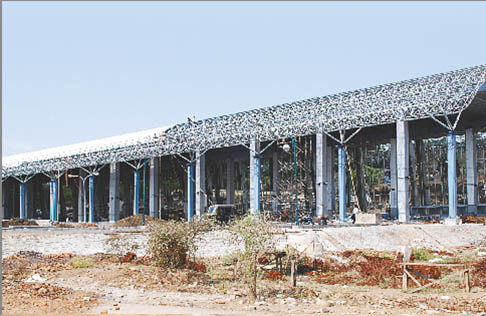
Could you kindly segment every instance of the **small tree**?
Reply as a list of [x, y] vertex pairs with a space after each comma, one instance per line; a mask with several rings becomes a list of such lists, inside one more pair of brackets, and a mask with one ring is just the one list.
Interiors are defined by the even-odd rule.
[[241, 267], [240, 271], [243, 275], [243, 279], [248, 287], [250, 297], [254, 300], [257, 298], [257, 276], [258, 272], [257, 267], [258, 259], [268, 250], [273, 249], [274, 243], [272, 236], [273, 230], [274, 230], [270, 223], [261, 215], [248, 214], [241, 219], [236, 221], [230, 226], [230, 230], [234, 233], [231, 241], [239, 246], [243, 242], [243, 248], [237, 252], [238, 260]]

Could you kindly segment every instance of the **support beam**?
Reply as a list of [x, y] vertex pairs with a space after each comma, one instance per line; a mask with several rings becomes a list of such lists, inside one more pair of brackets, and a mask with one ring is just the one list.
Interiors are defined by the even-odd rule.
[[51, 179], [50, 184], [50, 221], [53, 222], [57, 221], [57, 196], [58, 184], [56, 180]]
[[196, 171], [195, 169], [196, 176], [195, 181], [196, 181], [195, 185], [196, 197], [196, 206], [195, 204], [196, 214], [197, 218], [200, 219], [203, 214], [204, 214], [206, 205], [205, 179], [206, 175], [205, 174], [205, 153], [201, 154], [198, 150], [196, 153]]
[[150, 172], [149, 177], [150, 175], [149, 186], [149, 215], [156, 218], [159, 210], [159, 200], [158, 196], [159, 190], [159, 164], [160, 160], [158, 157], [150, 158]]
[[328, 183], [327, 170], [328, 172], [327, 160], [328, 156], [327, 151], [328, 148], [327, 143], [327, 136], [323, 133], [316, 133], [316, 164], [315, 168], [316, 172], [316, 216], [320, 217], [329, 215], [329, 208], [327, 204], [328, 202]]
[[272, 179], [273, 189], [272, 187], [273, 194], [272, 209], [274, 214], [277, 214], [279, 210], [278, 207], [278, 196], [279, 192], [278, 185], [279, 178], [278, 177], [278, 152], [275, 150], [272, 154]]
[[136, 169], [138, 170], [134, 170], [134, 188], [133, 207], [133, 215], [135, 215], [139, 214], [139, 210], [140, 190], [140, 170]]
[[451, 131], [447, 134], [448, 153], [447, 151], [448, 167], [448, 196], [449, 214], [449, 218], [457, 218], [457, 185], [456, 162], [456, 136], [455, 132]]
[[94, 186], [94, 176], [92, 175], [90, 176], [89, 177], [89, 221], [90, 223], [94, 223], [95, 221], [95, 213]]
[[397, 121], [396, 125], [397, 143], [397, 196], [398, 216], [399, 222], [408, 222], [410, 218], [409, 195], [409, 181], [410, 183], [409, 174], [409, 139], [408, 122], [404, 121]]
[[19, 193], [20, 199], [20, 208], [19, 217], [22, 219], [26, 219], [26, 210], [25, 191], [25, 183], [20, 183], [20, 195]]
[[397, 180], [397, 141], [395, 137], [390, 140], [390, 198], [390, 217], [393, 219], [398, 219], [398, 209], [397, 188], [398, 183]]
[[477, 150], [475, 137], [472, 129], [466, 129], [466, 157], [467, 179], [467, 209], [468, 215], [477, 215], [478, 193], [478, 185], [477, 162]]
[[336, 204], [335, 193], [336, 189], [334, 173], [335, 171], [334, 167], [335, 157], [335, 146], [328, 146], [326, 151], [327, 155], [326, 164], [327, 172], [326, 170], [327, 182], [327, 187], [328, 191], [327, 196], [328, 201], [327, 202], [327, 211], [328, 217], [336, 208]]
[[338, 174], [339, 196], [339, 221], [344, 221], [346, 216], [346, 154], [344, 145], [338, 145]]
[[120, 163], [111, 163], [110, 166], [109, 190], [109, 221], [114, 222], [118, 221], [120, 217], [120, 198], [119, 194], [120, 172]]
[[254, 214], [260, 212], [260, 171], [261, 173], [260, 157], [259, 153], [260, 149], [260, 142], [253, 138], [252, 137], [250, 144], [250, 211]]
[[187, 221], [191, 221], [194, 215], [194, 164], [192, 163], [188, 163], [187, 166]]
[[226, 161], [226, 173], [227, 177], [226, 182], [226, 203], [229, 204], [234, 204], [234, 166], [233, 159], [231, 158], [227, 158]]

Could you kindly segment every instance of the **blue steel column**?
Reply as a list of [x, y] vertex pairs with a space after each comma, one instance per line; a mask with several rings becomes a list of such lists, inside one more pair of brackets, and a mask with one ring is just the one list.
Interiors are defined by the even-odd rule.
[[134, 192], [133, 211], [133, 215], [135, 215], [139, 214], [139, 196], [140, 190], [139, 186], [140, 182], [140, 172], [139, 170], [135, 170], [134, 173]]
[[344, 145], [338, 145], [338, 174], [339, 196], [339, 221], [344, 221], [346, 214], [346, 154]]
[[57, 221], [57, 181], [55, 180], [51, 180], [50, 183], [50, 221], [53, 222]]
[[90, 223], [94, 223], [94, 202], [95, 204], [94, 197], [94, 176], [89, 176], [89, 221]]
[[20, 183], [20, 212], [19, 216], [21, 219], [25, 219], [26, 217], [25, 198], [25, 183]]
[[192, 163], [188, 163], [187, 166], [187, 217], [187, 221], [191, 221], [194, 215], [194, 166]]
[[448, 161], [448, 194], [449, 214], [449, 218], [457, 218], [457, 186], [456, 163], [456, 134], [453, 132], [449, 132], [447, 135], [448, 151], [447, 155]]

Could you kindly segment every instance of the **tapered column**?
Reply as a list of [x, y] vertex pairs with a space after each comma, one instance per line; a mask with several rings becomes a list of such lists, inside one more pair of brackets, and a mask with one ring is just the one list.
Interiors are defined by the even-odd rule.
[[234, 166], [233, 159], [231, 158], [227, 158], [226, 161], [226, 173], [227, 177], [226, 182], [226, 203], [229, 204], [234, 204]]
[[94, 182], [94, 177], [95, 176], [91, 175], [88, 180], [89, 182], [89, 221], [90, 223], [94, 223], [95, 221], [95, 209]]
[[344, 145], [338, 145], [338, 174], [339, 196], [339, 221], [344, 221], [346, 216], [346, 154]]
[[327, 170], [328, 172], [327, 159], [328, 158], [327, 151], [328, 148], [327, 143], [327, 136], [323, 133], [316, 133], [316, 167], [315, 165], [316, 172], [316, 216], [320, 217], [329, 215], [329, 209], [327, 204], [328, 202], [328, 183]]
[[260, 210], [260, 171], [261, 171], [259, 150], [260, 144], [255, 138], [252, 138], [250, 144], [250, 208], [252, 213], [258, 213]]
[[109, 190], [109, 221], [114, 222], [118, 221], [120, 216], [120, 197], [119, 193], [120, 171], [120, 163], [111, 163], [110, 166]]
[[57, 195], [58, 185], [56, 180], [51, 180], [50, 183], [50, 221], [53, 222], [57, 221]]
[[149, 196], [149, 215], [153, 217], [159, 217], [157, 216], [159, 209], [159, 200], [158, 196], [159, 188], [159, 166], [160, 158], [156, 157], [150, 158], [150, 173]]
[[278, 213], [278, 196], [279, 192], [278, 185], [279, 180], [278, 175], [278, 153], [276, 150], [272, 155], [272, 176], [273, 180], [272, 182], [273, 186], [272, 190], [273, 192], [272, 209], [274, 213]]
[[455, 132], [449, 132], [447, 135], [448, 153], [447, 151], [448, 167], [448, 194], [449, 214], [449, 218], [457, 218], [457, 185], [456, 162], [456, 136]]
[[467, 203], [468, 205], [467, 210], [469, 215], [477, 214], [478, 194], [478, 186], [477, 163], [477, 153], [476, 142], [473, 131], [472, 129], [466, 129], [466, 157], [467, 179]]
[[20, 183], [20, 212], [19, 217], [22, 219], [26, 219], [26, 210], [25, 191], [25, 183]]
[[194, 168], [195, 170], [194, 165], [193, 163], [188, 163], [187, 166], [187, 221], [191, 221], [194, 215]]
[[196, 215], [198, 219], [204, 214], [205, 210], [206, 203], [205, 180], [205, 154], [201, 154], [198, 150], [196, 153], [196, 176], [195, 181], [196, 181], [195, 185], [196, 197]]
[[326, 174], [327, 178], [327, 187], [328, 191], [327, 196], [328, 201], [327, 203], [328, 215], [330, 215], [332, 211], [336, 210], [336, 203], [335, 194], [336, 188], [334, 175], [335, 175], [334, 163], [335, 163], [335, 146], [328, 146], [327, 150], [327, 154], [326, 165], [327, 170]]
[[398, 219], [398, 209], [397, 188], [397, 184], [398, 186], [397, 179], [397, 142], [395, 138], [391, 138], [390, 141], [390, 215], [392, 219]]
[[397, 143], [397, 194], [398, 216], [400, 222], [408, 222], [410, 217], [409, 198], [409, 181], [410, 183], [409, 174], [409, 141], [408, 122], [404, 121], [397, 121], [396, 125]]
[[135, 215], [139, 214], [139, 209], [140, 189], [140, 170], [134, 170], [134, 188], [133, 207], [133, 215]]

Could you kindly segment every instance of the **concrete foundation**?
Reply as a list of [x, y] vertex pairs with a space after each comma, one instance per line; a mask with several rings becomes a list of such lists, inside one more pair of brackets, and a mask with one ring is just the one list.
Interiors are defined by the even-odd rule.
[[355, 224], [365, 224], [376, 225], [381, 223], [382, 221], [381, 215], [379, 214], [362, 213], [358, 213], [356, 216], [356, 220]]

